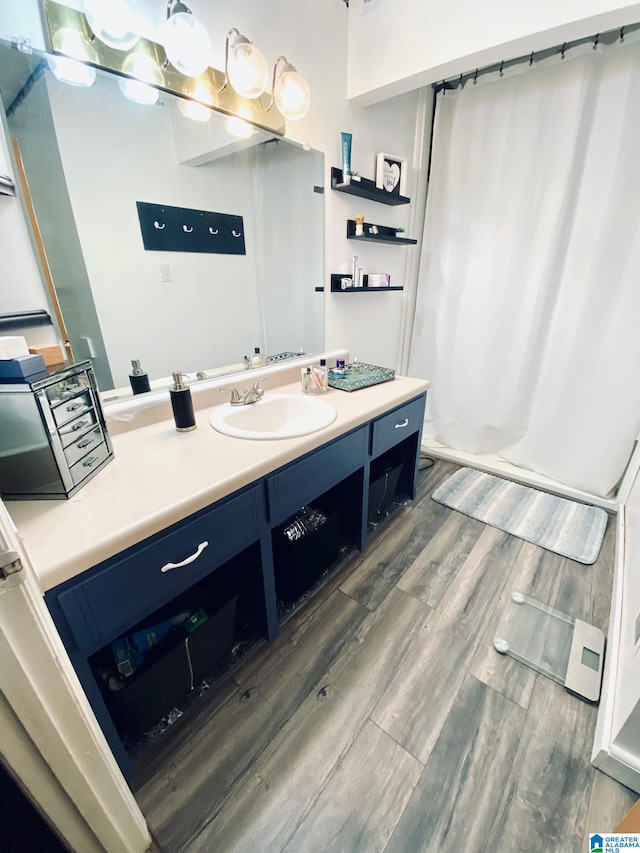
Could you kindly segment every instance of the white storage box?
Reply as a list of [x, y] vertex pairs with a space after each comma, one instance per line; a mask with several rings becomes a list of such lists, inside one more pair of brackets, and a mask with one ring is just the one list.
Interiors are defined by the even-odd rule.
[[30, 355], [25, 338], [20, 336], [0, 336], [0, 360], [7, 360]]

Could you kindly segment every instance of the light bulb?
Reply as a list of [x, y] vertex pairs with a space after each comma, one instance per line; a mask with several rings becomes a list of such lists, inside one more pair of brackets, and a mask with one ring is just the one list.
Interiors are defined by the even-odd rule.
[[161, 37], [168, 58], [171, 63], [179, 72], [188, 77], [195, 77], [204, 73], [209, 66], [212, 49], [208, 33], [203, 24], [189, 12], [177, 12], [169, 17], [163, 26]]
[[208, 84], [202, 81], [197, 81], [187, 93], [189, 99], [178, 99], [178, 107], [181, 113], [186, 117], [193, 120], [203, 122], [207, 122], [212, 114], [211, 110], [205, 103], [213, 106], [217, 105], [218, 99], [212, 87]]
[[284, 117], [293, 120], [301, 119], [308, 111], [310, 104], [310, 88], [308, 82], [294, 67], [287, 63], [276, 81], [274, 89], [274, 98], [277, 106]]
[[90, 27], [98, 39], [111, 48], [122, 50], [129, 50], [138, 42], [141, 25], [140, 20], [129, 0], [84, 0], [85, 13]]
[[158, 100], [160, 91], [154, 86], [162, 86], [164, 82], [164, 77], [156, 62], [148, 55], [141, 53], [133, 53], [126, 57], [122, 65], [122, 72], [137, 79], [119, 78], [118, 83], [123, 94], [130, 100], [143, 105], [154, 105]]
[[67, 28], [63, 28], [55, 32], [52, 41], [53, 50], [66, 55], [50, 57], [49, 65], [53, 73], [59, 81], [78, 86], [89, 87], [96, 81], [96, 69], [86, 64], [84, 62], [93, 62], [97, 64], [98, 58], [94, 49], [84, 38], [80, 32]]
[[246, 121], [241, 116], [242, 114], [234, 116], [226, 115], [223, 119], [223, 124], [226, 130], [232, 135], [238, 138], [243, 139], [248, 138], [255, 132], [253, 126]]
[[256, 98], [263, 94], [268, 87], [269, 79], [269, 67], [263, 53], [252, 43], [243, 36], [239, 35], [230, 42], [227, 66], [227, 74], [230, 84], [239, 95], [251, 99]]
[[86, 65], [82, 62], [64, 57], [57, 56], [49, 58], [48, 63], [51, 70], [54, 75], [60, 82], [85, 87], [90, 87], [95, 82], [96, 76], [96, 70], [90, 66]]

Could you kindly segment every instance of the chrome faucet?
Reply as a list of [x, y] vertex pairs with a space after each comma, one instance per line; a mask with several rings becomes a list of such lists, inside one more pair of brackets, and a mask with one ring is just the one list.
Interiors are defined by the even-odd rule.
[[221, 388], [220, 391], [228, 391], [231, 393], [230, 404], [232, 406], [237, 406], [253, 404], [254, 403], [261, 399], [264, 394], [264, 390], [258, 386], [261, 380], [256, 381], [251, 389], [244, 390], [241, 395], [237, 388]]

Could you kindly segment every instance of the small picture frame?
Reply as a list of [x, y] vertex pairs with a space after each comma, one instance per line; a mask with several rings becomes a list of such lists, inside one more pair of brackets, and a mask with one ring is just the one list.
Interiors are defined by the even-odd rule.
[[376, 187], [382, 189], [391, 194], [404, 196], [406, 193], [407, 171], [407, 159], [402, 157], [382, 152], [377, 155], [376, 166]]

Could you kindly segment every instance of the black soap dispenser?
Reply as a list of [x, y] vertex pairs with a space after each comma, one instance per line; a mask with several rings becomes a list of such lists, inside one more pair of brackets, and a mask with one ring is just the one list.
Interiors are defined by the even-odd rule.
[[183, 374], [175, 371], [172, 375], [174, 383], [169, 390], [172, 407], [177, 431], [182, 432], [190, 431], [196, 428], [195, 416], [190, 388], [186, 386], [183, 380]]
[[134, 395], [135, 395], [151, 391], [148, 374], [142, 370], [139, 360], [132, 360], [131, 363], [132, 370], [129, 376], [131, 387]]

